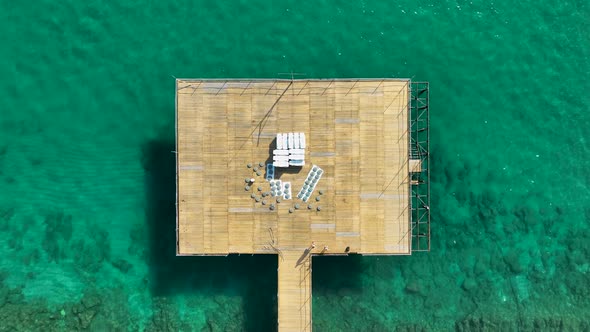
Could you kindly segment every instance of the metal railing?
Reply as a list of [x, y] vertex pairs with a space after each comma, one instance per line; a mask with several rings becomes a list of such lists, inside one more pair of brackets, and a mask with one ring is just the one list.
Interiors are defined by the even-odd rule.
[[418, 169], [410, 170], [410, 196], [412, 240], [412, 252], [419, 251], [430, 251], [430, 168], [429, 145], [430, 141], [429, 132], [429, 82], [412, 82], [410, 88], [410, 99], [409, 103], [410, 113], [409, 117], [410, 123], [409, 157], [413, 160], [419, 160], [419, 165]]

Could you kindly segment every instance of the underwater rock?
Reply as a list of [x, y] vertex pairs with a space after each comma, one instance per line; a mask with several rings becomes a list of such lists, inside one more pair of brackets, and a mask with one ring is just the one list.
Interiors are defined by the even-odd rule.
[[530, 283], [526, 277], [522, 275], [518, 275], [510, 279], [510, 284], [512, 289], [516, 296], [518, 301], [521, 302], [528, 300], [530, 296]]
[[224, 305], [225, 307], [226, 303], [227, 298], [221, 295], [215, 295], [213, 298], [214, 302], [218, 305], [223, 307]]
[[481, 260], [478, 260], [475, 265], [474, 268], [474, 272], [476, 276], [482, 275], [488, 272], [489, 268], [487, 264]]
[[455, 323], [455, 332], [473, 332], [520, 331], [590, 331], [590, 323], [584, 318], [581, 319], [573, 317], [568, 318], [558, 317], [524, 317], [521, 319], [511, 319], [504, 317], [500, 318], [496, 317], [482, 317], [470, 317]]
[[478, 318], [480, 319], [474, 318], [469, 318], [467, 319], [462, 321], [455, 324], [455, 331], [460, 332], [482, 331], [484, 330], [485, 324], [483, 320], [484, 319]]
[[11, 207], [9, 208], [0, 208], [0, 219], [4, 220], [5, 221], [9, 221], [15, 213], [15, 208]]
[[52, 212], [46, 215], [45, 218], [44, 223], [46, 227], [46, 236], [52, 239], [56, 239], [59, 237], [63, 238], [66, 242], [70, 240], [73, 232], [72, 216], [60, 211], [61, 212]]
[[7, 293], [6, 294], [5, 299], [6, 303], [15, 304], [19, 304], [23, 302], [24, 300], [24, 296], [22, 292], [23, 286], [18, 287], [9, 289]]
[[72, 217], [61, 212], [53, 212], [46, 215], [44, 220], [45, 228], [44, 237], [42, 243], [42, 247], [52, 262], [53, 261], [57, 262], [66, 257], [66, 250], [65, 245], [71, 238], [73, 232]]
[[513, 209], [513, 213], [527, 230], [528, 229], [532, 228], [539, 223], [540, 219], [537, 211], [529, 206], [521, 206]]
[[102, 253], [102, 249], [90, 242], [86, 242], [82, 240], [78, 240], [71, 246], [73, 250], [72, 249], [73, 258], [77, 265], [82, 268], [85, 272], [94, 272], [98, 271], [101, 267], [104, 260]]
[[349, 296], [344, 295], [340, 295], [339, 305], [342, 307], [347, 308], [353, 308], [358, 309], [358, 306], [354, 306], [354, 302], [353, 302], [351, 297]]
[[445, 307], [449, 300], [448, 294], [447, 294], [440, 292], [431, 292], [426, 296], [425, 295], [424, 305], [423, 303], [425, 310], [426, 308], [429, 312], [433, 312], [439, 310], [440, 310]]
[[62, 259], [66, 257], [65, 251], [62, 249], [58, 241], [55, 240], [48, 237], [47, 237], [43, 240], [42, 245], [42, 247], [49, 259], [49, 261], [53, 261], [58, 262]]
[[208, 318], [207, 321], [207, 326], [208, 331], [214, 332], [215, 331], [219, 331], [221, 330], [217, 324], [210, 318]]
[[491, 271], [495, 271], [501, 274], [508, 272], [509, 268], [504, 259], [503, 254], [499, 251], [502, 249], [499, 249], [496, 253], [490, 256], [490, 263], [489, 263]]
[[11, 225], [10, 221], [15, 213], [15, 209], [11, 207], [9, 208], [4, 207], [0, 207], [0, 231], [6, 231], [11, 229]]
[[580, 317], [566, 316], [560, 317], [538, 317], [522, 321], [518, 326], [519, 330], [524, 331], [590, 331], [590, 323], [586, 317]]
[[23, 258], [23, 262], [27, 265], [33, 265], [39, 262], [39, 261], [41, 257], [40, 253], [38, 249], [33, 249], [30, 254], [26, 256]]
[[8, 241], [8, 247], [16, 251], [20, 251], [23, 249], [23, 245], [22, 241], [23, 241], [21, 237], [11, 237]]
[[497, 321], [481, 318], [470, 317], [462, 321], [455, 323], [455, 332], [486, 332], [509, 331], [515, 331], [517, 330], [513, 323], [508, 321]]
[[[424, 327], [416, 324], [408, 325], [407, 325], [403, 324], [405, 325], [400, 325], [396, 327], [395, 332], [425, 332], [429, 330]], [[385, 326], [374, 324], [372, 329], [370, 330], [373, 331], [385, 331], [390, 330]]]
[[415, 294], [422, 295], [422, 288], [420, 284], [416, 281], [414, 280], [412, 280], [408, 282], [405, 287], [405, 291], [410, 294]]
[[89, 325], [93, 322], [92, 321], [96, 315], [96, 311], [94, 310], [86, 310], [78, 316], [78, 320], [80, 323], [80, 327], [84, 328], [82, 329], [86, 329], [91, 326]]
[[102, 301], [102, 299], [96, 294], [85, 294], [81, 301], [81, 304], [87, 309], [95, 308], [101, 305]]
[[513, 273], [518, 274], [522, 273], [528, 268], [528, 264], [530, 260], [528, 253], [517, 250], [512, 250], [504, 256], [504, 261], [508, 266]]
[[413, 260], [407, 264], [410, 269], [402, 269], [402, 273], [406, 273], [404, 275], [405, 278], [415, 278], [417, 277], [423, 280], [430, 278], [431, 273], [429, 264], [425, 264], [422, 262], [417, 260]]
[[582, 273], [575, 271], [570, 271], [566, 276], [565, 283], [571, 294], [578, 300], [582, 300], [587, 299], [590, 295], [590, 276], [586, 273]]
[[153, 315], [151, 321], [145, 331], [155, 331], [159, 332], [166, 331], [177, 331], [178, 329], [177, 322], [177, 316], [174, 305], [170, 304], [166, 298], [155, 298], [153, 305]]
[[533, 322], [533, 328], [536, 330], [544, 331], [551, 330], [562, 331], [564, 328], [563, 322], [559, 319], [547, 318], [536, 318]]
[[95, 233], [94, 240], [95, 246], [100, 250], [100, 254], [103, 259], [109, 261], [111, 257], [111, 250], [108, 231], [103, 230], [99, 230]]
[[8, 291], [7, 289], [2, 287], [1, 289], [0, 287], [0, 309], [2, 309], [8, 302]]
[[35, 157], [31, 157], [33, 158], [29, 158], [29, 160], [32, 166], [37, 167], [41, 165], [43, 161], [41, 158]]
[[72, 306], [71, 312], [76, 318], [78, 328], [87, 329], [98, 312], [98, 307], [96, 306], [88, 308], [81, 303]]
[[108, 240], [108, 234], [104, 231], [95, 232], [94, 237], [90, 239], [78, 240], [71, 244], [71, 253], [78, 266], [82, 267], [83, 270], [87, 272], [97, 272], [102, 266], [102, 261], [110, 261], [110, 244]]
[[55, 313], [48, 310], [44, 302], [36, 300], [29, 302], [25, 302], [21, 292], [22, 287], [18, 287], [13, 289], [2, 288], [0, 299], [2, 303], [0, 306], [0, 331], [58, 331], [55, 320]]
[[439, 288], [441, 288], [445, 287], [451, 283], [449, 282], [452, 282], [451, 278], [450, 278], [442, 273], [436, 273], [434, 277], [434, 287]]
[[471, 278], [466, 278], [463, 283], [462, 286], [462, 288], [466, 291], [470, 292], [476, 289], [478, 285], [475, 279]]
[[119, 270], [124, 273], [126, 273], [134, 266], [131, 264], [123, 259], [117, 259], [112, 262], [112, 265]]
[[134, 224], [129, 232], [129, 236], [131, 240], [128, 249], [128, 254], [147, 260], [149, 256], [148, 249], [149, 245], [146, 241], [149, 239], [149, 235], [148, 228], [143, 226], [142, 224]]

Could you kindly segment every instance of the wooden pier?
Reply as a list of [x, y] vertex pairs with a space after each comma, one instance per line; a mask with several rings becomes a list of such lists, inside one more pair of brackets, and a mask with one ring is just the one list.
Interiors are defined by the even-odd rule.
[[[393, 79], [335, 80], [204, 80], [178, 79], [176, 84], [177, 192], [177, 255], [226, 255], [234, 253], [273, 254], [278, 255], [278, 327], [280, 331], [310, 331], [312, 327], [311, 263], [313, 255], [325, 255], [355, 253], [373, 255], [407, 255], [411, 253], [410, 167], [415, 168], [421, 166], [409, 160], [409, 122], [408, 113], [410, 81]], [[306, 166], [275, 170], [275, 178], [292, 183], [294, 199], [277, 202], [275, 198], [261, 195], [270, 190], [265, 178], [265, 163], [271, 163], [276, 133], [303, 132], [307, 136]], [[325, 171], [308, 203], [301, 202], [296, 195], [312, 165], [317, 165]], [[255, 182], [246, 189], [248, 178], [255, 178]]]

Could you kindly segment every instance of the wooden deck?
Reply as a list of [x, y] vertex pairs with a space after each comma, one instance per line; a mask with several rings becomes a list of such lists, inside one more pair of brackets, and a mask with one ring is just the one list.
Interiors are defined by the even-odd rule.
[[312, 298], [311, 257], [311, 253], [307, 251], [286, 251], [279, 256], [278, 273], [278, 326], [280, 331], [311, 331], [312, 326], [311, 313]]
[[[326, 245], [325, 254], [342, 254], [346, 252], [368, 254], [410, 254], [411, 245], [409, 203], [408, 110], [409, 80], [177, 80], [176, 110], [177, 138], [177, 254], [182, 255], [224, 255], [235, 253], [279, 254], [279, 326], [282, 331], [311, 330], [311, 283], [310, 256], [296, 264], [314, 241], [317, 247], [306, 255], [319, 254]], [[279, 204], [257, 191], [259, 185], [264, 193], [270, 189], [264, 178], [264, 166], [260, 177], [253, 170], [260, 163], [272, 162], [273, 140], [279, 132], [304, 132], [307, 138], [306, 165], [302, 168], [276, 169], [275, 178], [291, 182], [295, 197], [313, 163], [320, 166], [324, 173], [310, 201], [285, 200]], [[256, 181], [250, 192], [245, 190], [245, 178], [255, 177]], [[271, 202], [276, 205], [275, 211], [268, 208]], [[260, 201], [251, 199], [252, 192]]]

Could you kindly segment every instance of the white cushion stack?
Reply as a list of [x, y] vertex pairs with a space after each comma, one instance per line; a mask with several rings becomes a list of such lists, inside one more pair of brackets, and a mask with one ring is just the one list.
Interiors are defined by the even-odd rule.
[[305, 166], [305, 150], [306, 142], [304, 133], [278, 133], [276, 137], [276, 148], [273, 152], [273, 167]]
[[270, 182], [271, 190], [271, 196], [275, 197], [276, 196], [283, 196], [283, 188], [282, 181], [280, 180], [272, 180], [268, 182]]
[[313, 192], [323, 173], [323, 170], [318, 166], [314, 165], [308, 174], [302, 187], [297, 196], [299, 198], [305, 202], [307, 202]]
[[291, 183], [289, 182], [283, 182], [282, 185], [283, 198], [286, 200], [288, 200], [292, 199], [292, 194]]

